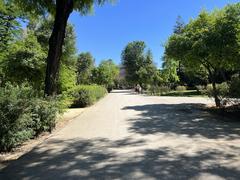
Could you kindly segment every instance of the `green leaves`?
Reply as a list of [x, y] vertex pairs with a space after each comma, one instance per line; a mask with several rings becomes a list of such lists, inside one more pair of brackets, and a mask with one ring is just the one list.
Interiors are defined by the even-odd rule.
[[[173, 34], [169, 39], [166, 45], [165, 49], [166, 49], [165, 53], [168, 58], [179, 61], [183, 64], [185, 68], [199, 72], [200, 69], [204, 68], [203, 72], [205, 71], [208, 76], [209, 81], [210, 80], [214, 88], [217, 81], [217, 78], [221, 73], [225, 82], [226, 78], [223, 72], [234, 71], [238, 71], [240, 66], [240, 61], [239, 63], [240, 55], [239, 37], [240, 11], [240, 3], [227, 6], [221, 10], [216, 10], [211, 13], [205, 12], [207, 11], [202, 11], [196, 19], [190, 21], [184, 28], [181, 33], [177, 34]], [[215, 101], [217, 106], [221, 105], [220, 104], [219, 94], [213, 87]]]
[[239, 58], [239, 31], [238, 27], [240, 23], [240, 12], [239, 3], [234, 5], [230, 5], [221, 10], [217, 10], [212, 13], [209, 13], [203, 10], [195, 20], [191, 20], [185, 27], [182, 33], [177, 35], [175, 34], [170, 37], [168, 42], [166, 46], [166, 55], [174, 59], [179, 60], [187, 64], [202, 65], [206, 68], [215, 69], [223, 68], [230, 69], [236, 65]]
[[[7, 0], [8, 2], [17, 4], [17, 5], [26, 15], [33, 16], [44, 15], [50, 14], [54, 15], [56, 11], [56, 2], [59, 1], [63, 1], [61, 0]], [[73, 8], [74, 10], [79, 12], [82, 15], [86, 15], [92, 12], [95, 4], [101, 6], [106, 3], [111, 3], [115, 1], [113, 0], [67, 0], [65, 1], [73, 2]]]
[[42, 84], [44, 76], [45, 68], [45, 62], [46, 54], [42, 49], [36, 38], [31, 31], [29, 34], [21, 40], [17, 41], [16, 43], [12, 44], [11, 51], [11, 53], [9, 54], [4, 62], [4, 68], [6, 81], [7, 80], [20, 84], [26, 81], [30, 83], [35, 87], [39, 89]]
[[157, 69], [153, 63], [153, 59], [151, 51], [149, 50], [145, 53], [146, 46], [144, 41], [135, 41], [130, 43], [124, 48], [124, 49], [122, 53], [122, 63], [126, 71], [126, 78], [130, 83], [135, 84], [139, 83], [142, 84], [148, 84], [152, 83], [154, 75], [157, 70]]
[[77, 75], [77, 83], [80, 84], [90, 84], [91, 82], [92, 71], [94, 68], [94, 59], [90, 52], [86, 52], [88, 53], [82, 53], [78, 56], [77, 65], [76, 63]]
[[102, 85], [106, 87], [107, 88], [112, 88], [114, 86], [114, 82], [118, 76], [119, 74], [119, 68], [118, 66], [114, 64], [113, 60], [109, 59], [110, 60], [105, 60], [101, 62], [99, 66], [94, 70], [93, 74], [94, 82], [100, 85]]

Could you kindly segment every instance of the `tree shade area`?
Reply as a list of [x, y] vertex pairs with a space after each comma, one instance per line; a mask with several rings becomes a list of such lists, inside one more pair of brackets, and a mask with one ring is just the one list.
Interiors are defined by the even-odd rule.
[[121, 64], [116, 64], [114, 60], [107, 57], [97, 65], [91, 52], [82, 52], [78, 54], [76, 46], [76, 35], [74, 25], [67, 21], [73, 11], [79, 12], [82, 16], [92, 12], [94, 6], [101, 6], [112, 1], [102, 0], [58, 0], [54, 1], [36, 0], [0, 0], [0, 126], [0, 151], [9, 151], [23, 142], [40, 134], [45, 131], [52, 131], [56, 123], [56, 116], [65, 109], [71, 107], [85, 107], [91, 105], [114, 89], [138, 88], [138, 92], [142, 92], [149, 95], [178, 96], [206, 96], [213, 97], [217, 107], [236, 105], [239, 109], [240, 87], [240, 3], [229, 5], [221, 9], [217, 9], [212, 12], [204, 10], [195, 18], [185, 23], [179, 15], [173, 28], [173, 33], [164, 45], [165, 51], [162, 58], [163, 64], [160, 69], [154, 62], [153, 55], [151, 50], [144, 41], [131, 41], [122, 49]]

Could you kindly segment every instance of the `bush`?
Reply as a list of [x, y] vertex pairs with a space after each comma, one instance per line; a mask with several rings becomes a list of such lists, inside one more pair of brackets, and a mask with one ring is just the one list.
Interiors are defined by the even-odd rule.
[[225, 81], [224, 83], [218, 84], [216, 84], [216, 92], [213, 91], [213, 88], [211, 84], [208, 84], [206, 90], [208, 96], [210, 97], [214, 97], [214, 93], [216, 94], [219, 99], [221, 104], [223, 105], [227, 99], [229, 95], [229, 86]]
[[230, 83], [229, 89], [229, 93], [230, 97], [235, 98], [240, 98], [240, 78], [238, 77], [233, 77]]
[[29, 110], [30, 118], [32, 119], [33, 123], [32, 129], [34, 130], [34, 136], [38, 136], [41, 133], [46, 131], [50, 133], [55, 126], [56, 124], [56, 116], [60, 111], [58, 101], [57, 101], [54, 99], [49, 99], [47, 100], [43, 99], [37, 98], [32, 100], [30, 106], [29, 105]]
[[37, 98], [36, 94], [30, 86], [24, 85], [18, 86], [14, 86], [7, 84], [5, 88], [0, 88], [0, 151], [9, 151], [13, 148], [19, 145], [23, 142], [38, 135], [44, 131], [51, 131], [55, 124], [55, 118], [57, 114], [58, 110], [58, 106], [56, 100], [47, 100], [43, 98]]
[[196, 88], [198, 92], [202, 92], [207, 89], [206, 88], [206, 87], [202, 85], [197, 85]]
[[186, 91], [187, 89], [187, 87], [185, 86], [177, 86], [176, 89], [176, 91]]
[[170, 92], [170, 88], [166, 86], [148, 86], [147, 90], [148, 94], [153, 95], [160, 95]]
[[81, 85], [77, 86], [68, 92], [68, 96], [73, 102], [72, 107], [86, 107], [91, 105], [98, 100], [103, 97], [107, 94], [107, 90], [103, 86], [95, 85]]

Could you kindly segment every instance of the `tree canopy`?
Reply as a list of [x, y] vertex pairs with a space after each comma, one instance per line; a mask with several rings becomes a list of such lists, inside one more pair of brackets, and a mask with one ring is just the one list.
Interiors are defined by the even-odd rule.
[[77, 83], [80, 84], [87, 84], [91, 83], [92, 73], [92, 72], [94, 68], [94, 59], [91, 53], [87, 52], [85, 53], [83, 53], [79, 54], [76, 67], [77, 69]]
[[[239, 38], [240, 10], [240, 3], [235, 4], [226, 6], [223, 10], [216, 10], [211, 13], [205, 12], [207, 11], [202, 11], [196, 19], [190, 21], [183, 29], [181, 33], [173, 34], [169, 39], [166, 46], [166, 51], [165, 53], [167, 57], [179, 61], [185, 65], [185, 67], [196, 68], [205, 68], [208, 74], [209, 78], [212, 83], [214, 89], [216, 90], [216, 76], [225, 70], [232, 70], [237, 67], [239, 67], [239, 63], [240, 55], [239, 51], [240, 47]], [[221, 105], [220, 104], [217, 94], [214, 95], [217, 106]]]
[[141, 41], [135, 41], [130, 43], [126, 46], [122, 52], [122, 64], [126, 71], [126, 80], [133, 84], [138, 84], [145, 85], [149, 84], [154, 80], [152, 79], [156, 79], [157, 74], [157, 69], [153, 62], [153, 58], [152, 54], [150, 50], [146, 51], [146, 46], [145, 42]]

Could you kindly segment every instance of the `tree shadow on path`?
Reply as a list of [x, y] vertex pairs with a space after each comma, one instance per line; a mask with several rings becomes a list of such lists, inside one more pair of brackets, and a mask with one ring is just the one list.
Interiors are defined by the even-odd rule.
[[229, 139], [233, 139], [240, 138], [240, 120], [233, 120], [219, 116], [211, 114], [203, 109], [204, 104], [182, 104], [153, 104], [137, 106], [132, 106], [124, 107], [123, 110], [131, 110], [138, 111], [139, 115], [135, 118], [129, 120], [131, 124], [129, 131], [135, 133], [139, 133], [145, 135], [149, 134], [164, 133], [174, 133], [180, 135], [186, 135], [192, 137], [196, 135], [200, 135], [210, 139], [224, 138]]
[[[66, 141], [58, 140], [52, 140], [48, 142], [48, 148], [40, 147], [36, 148], [32, 151], [7, 167], [0, 175], [0, 179], [14, 180], [19, 179], [187, 179], [203, 177], [211, 175], [216, 178], [237, 179], [240, 177], [240, 172], [236, 169], [232, 169], [222, 166], [217, 163], [217, 159], [219, 156], [223, 158], [233, 158], [229, 153], [215, 150], [202, 151], [193, 156], [174, 154], [172, 150], [166, 147], [164, 147], [157, 149], [146, 149], [124, 152], [118, 150], [123, 149], [140, 146], [144, 144], [144, 141], [136, 141], [129, 139], [131, 138], [118, 141], [112, 141], [105, 139], [94, 139], [88, 140], [74, 139]], [[212, 161], [211, 165], [203, 166], [203, 162]]]
[[137, 111], [137, 117], [133, 119], [129, 119], [129, 130], [132, 134], [128, 137], [118, 140], [113, 140], [102, 138], [82, 139], [78, 138], [74, 139], [63, 140], [51, 138], [30, 152], [11, 164], [0, 173], [0, 179], [6, 180], [29, 179], [110, 179], [108, 180], [117, 179], [184, 179], [228, 179], [235, 180], [240, 179], [239, 160], [240, 153], [240, 148], [239, 144], [221, 144], [214, 147], [199, 149], [195, 150], [192, 154], [187, 153], [188, 149], [184, 149], [186, 144], [182, 142], [177, 146], [172, 147], [167, 144], [161, 144], [162, 139], [160, 134], [159, 146], [150, 146], [148, 139], [145, 139], [145, 135], [152, 135], [159, 138], [158, 133], [166, 134], [171, 133], [177, 135], [187, 135], [188, 139], [194, 138], [198, 135], [213, 141], [220, 139], [231, 141], [239, 138], [239, 122], [229, 121], [212, 115], [199, 109], [193, 104], [152, 104], [148, 105], [124, 107], [125, 111]]

